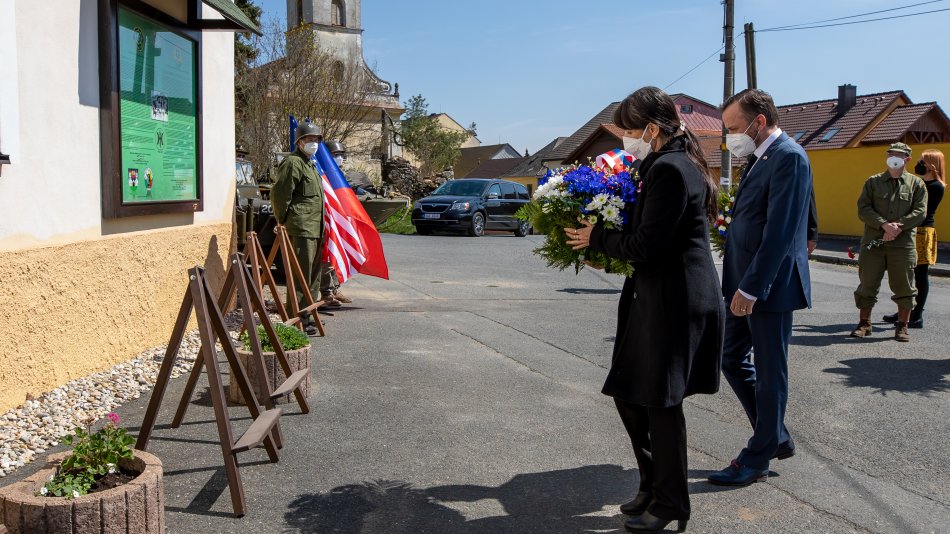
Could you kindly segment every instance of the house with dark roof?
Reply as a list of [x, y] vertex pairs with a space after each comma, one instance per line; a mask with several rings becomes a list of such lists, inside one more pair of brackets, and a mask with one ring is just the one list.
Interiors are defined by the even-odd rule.
[[470, 173], [475, 169], [487, 161], [497, 159], [520, 158], [524, 157], [511, 145], [505, 142], [504, 144], [486, 145], [467, 148], [462, 148], [458, 159], [453, 167], [454, 173], [456, 179], [469, 177]]
[[[805, 148], [811, 162], [819, 220], [819, 232], [823, 234], [860, 236], [864, 227], [857, 217], [855, 204], [866, 178], [885, 170], [886, 148], [893, 142], [904, 142], [913, 148], [910, 170], [922, 151], [932, 147], [950, 155], [950, 120], [936, 102], [915, 104], [904, 91], [898, 90], [862, 95], [858, 95], [855, 85], [846, 84], [838, 87], [838, 98], [778, 106], [779, 124], [783, 131]], [[950, 218], [937, 217], [937, 235], [950, 236]]]
[[519, 163], [502, 175], [501, 178], [523, 184], [528, 190], [532, 194], [538, 185], [539, 179], [545, 175], [549, 169], [559, 167], [560, 165], [560, 159], [552, 166], [547, 166], [550, 161], [550, 154], [560, 146], [568, 137], [558, 137], [534, 154], [521, 159]]
[[522, 162], [526, 158], [521, 157], [517, 158], [511, 158], [491, 159], [486, 161], [467, 174], [466, 178], [498, 178], [500, 177]]

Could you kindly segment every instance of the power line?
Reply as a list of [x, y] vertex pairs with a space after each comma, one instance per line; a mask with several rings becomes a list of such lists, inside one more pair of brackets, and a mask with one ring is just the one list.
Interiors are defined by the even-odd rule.
[[812, 29], [851, 25], [878, 21], [891, 20], [927, 14], [950, 11], [950, 7], [941, 9], [919, 12], [915, 13], [870, 19], [865, 20], [808, 26], [792, 27], [783, 27], [769, 28], [755, 31], [758, 33], [785, 31], [791, 31]]
[[711, 54], [699, 63], [682, 75], [671, 82], [663, 88], [664, 91], [693, 72], [708, 61], [714, 57], [725, 48], [725, 45], [721, 46]]
[[808, 26], [827, 23], [873, 15], [882, 13], [907, 9], [924, 5], [943, 2], [945, 0], [928, 0], [930, 1], [921, 2], [898, 7], [869, 12], [865, 13], [816, 21], [805, 23], [794, 24], [783, 26], [779, 26], [760, 31], [776, 31], [780, 29], [791, 28], [801, 26]]

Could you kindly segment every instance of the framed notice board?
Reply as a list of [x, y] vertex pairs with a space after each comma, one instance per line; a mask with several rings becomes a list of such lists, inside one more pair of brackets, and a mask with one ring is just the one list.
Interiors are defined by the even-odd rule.
[[100, 128], [102, 152], [103, 215], [108, 218], [167, 213], [193, 212], [202, 210], [200, 74], [200, 37], [197, 32], [186, 30], [180, 22], [146, 4], [129, 0], [100, 0], [100, 31], [100, 51]]

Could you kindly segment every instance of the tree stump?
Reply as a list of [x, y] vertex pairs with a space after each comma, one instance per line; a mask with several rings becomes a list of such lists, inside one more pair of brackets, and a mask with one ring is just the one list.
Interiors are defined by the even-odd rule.
[[[251, 365], [251, 360], [253, 353], [245, 351], [241, 348], [237, 348], [236, 351], [239, 359], [247, 374], [259, 403], [263, 402], [264, 393], [261, 389], [261, 380], [258, 374], [256, 365]], [[263, 356], [267, 374], [265, 378], [272, 392], [285, 381], [287, 377], [283, 372], [274, 352], [264, 352]], [[294, 350], [285, 350], [285, 354], [292, 373], [311, 366], [311, 344]], [[230, 402], [245, 404], [245, 401], [232, 372], [229, 383], [227, 397]], [[301, 390], [306, 398], [310, 396], [312, 384], [312, 372], [301, 385]], [[274, 399], [275, 404], [283, 404], [295, 402], [293, 392]]]
[[162, 465], [158, 457], [136, 449], [132, 460], [120, 460], [121, 467], [141, 473], [128, 483], [105, 491], [92, 493], [68, 500], [63, 497], [45, 497], [36, 495], [40, 488], [55, 474], [60, 462], [72, 453], [66, 452], [48, 455], [46, 466], [28, 478], [0, 489], [0, 519], [9, 534], [87, 534], [91, 532], [106, 534], [128, 533], [137, 534], [165, 534], [164, 509], [165, 499], [162, 478]]

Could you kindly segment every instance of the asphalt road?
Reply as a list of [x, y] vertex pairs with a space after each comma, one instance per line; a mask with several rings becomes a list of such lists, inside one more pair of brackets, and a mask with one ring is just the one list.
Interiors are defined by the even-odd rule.
[[[621, 278], [587, 270], [578, 274], [550, 270], [530, 252], [541, 240], [500, 234], [476, 238], [441, 236], [384, 236], [391, 281], [359, 276], [343, 287], [355, 302], [326, 319], [329, 337], [315, 340], [312, 413], [301, 416], [292, 404], [282, 420], [285, 443], [279, 464], [269, 464], [262, 449], [240, 455], [249, 511], [243, 519], [233, 518], [204, 381], [182, 429], [158, 428], [148, 450], [164, 460], [169, 532], [444, 533], [621, 532], [623, 520], [616, 507], [636, 494], [637, 465], [610, 399], [599, 394], [610, 358]], [[798, 456], [772, 465], [769, 481], [736, 490], [706, 484], [705, 475], [728, 464], [749, 437], [748, 423], [726, 382], [718, 395], [691, 397], [686, 403], [693, 516], [689, 532], [950, 532], [950, 431], [949, 281], [934, 279], [925, 330], [912, 330], [913, 341], [899, 345], [886, 327], [867, 341], [846, 338], [856, 319], [851, 293], [857, 281], [855, 268], [812, 263], [814, 308], [796, 314], [787, 423], [798, 445]], [[175, 381], [159, 421], [169, 422], [184, 380]], [[141, 421], [146, 398], [119, 411], [125, 421]], [[231, 407], [236, 432], [248, 425], [246, 408]], [[875, 313], [876, 318], [892, 309], [888, 300]]]

